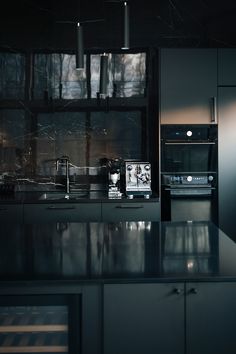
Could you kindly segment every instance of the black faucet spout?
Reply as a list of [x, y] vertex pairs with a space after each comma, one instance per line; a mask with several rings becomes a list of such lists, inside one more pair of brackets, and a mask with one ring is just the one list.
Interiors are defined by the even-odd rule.
[[56, 159], [56, 170], [58, 171], [60, 163], [61, 164], [65, 166], [66, 174], [66, 186], [65, 184], [66, 189], [66, 193], [69, 194], [70, 192], [70, 188], [69, 171], [69, 164], [70, 160], [69, 157], [65, 156], [63, 156], [61, 157]]

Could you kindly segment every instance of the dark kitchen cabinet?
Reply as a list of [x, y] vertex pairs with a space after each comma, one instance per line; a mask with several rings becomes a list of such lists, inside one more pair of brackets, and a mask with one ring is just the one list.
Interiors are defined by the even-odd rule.
[[218, 282], [211, 283], [207, 282], [205, 283], [190, 283], [186, 285], [186, 354], [207, 354], [211, 353], [218, 354], [234, 354], [236, 346], [236, 339], [235, 335], [236, 319], [235, 315], [236, 311], [236, 283]]
[[236, 231], [236, 214], [235, 210], [236, 192], [235, 186], [236, 176], [236, 160], [235, 156], [236, 146], [235, 134], [236, 124], [235, 115], [236, 117], [236, 87], [220, 87], [219, 90], [218, 124], [218, 125], [219, 165], [219, 226], [227, 235], [236, 240], [235, 229]]
[[111, 222], [118, 221], [160, 221], [160, 203], [156, 201], [147, 201], [137, 202], [121, 201], [122, 200], [114, 202], [107, 201], [99, 202], [63, 203], [44, 203], [24, 204], [24, 222], [36, 222], [40, 221], [49, 222], [53, 221], [70, 222], [87, 222], [92, 221], [96, 222], [103, 221]]
[[235, 66], [236, 58], [236, 49], [234, 48], [219, 48], [218, 51], [218, 85], [221, 86], [229, 86], [236, 85], [236, 64]]
[[182, 49], [168, 48], [160, 49], [160, 118], [161, 124], [203, 124], [216, 123], [216, 108], [217, 86], [217, 49], [200, 48], [187, 48]]
[[136, 201], [132, 202], [126, 201], [127, 202], [122, 201], [106, 202], [102, 202], [102, 221], [143, 221], [160, 221], [160, 203], [156, 201]]
[[128, 284], [116, 285], [110, 284], [104, 286], [104, 354], [128, 354], [132, 353], [139, 354], [155, 354], [159, 353], [166, 354], [184, 354], [184, 284]]
[[23, 205], [19, 204], [8, 204], [4, 203], [6, 204], [0, 204], [0, 221], [3, 222], [22, 222], [23, 220]]
[[189, 282], [185, 283], [147, 284], [122, 284], [118, 285], [108, 284], [104, 286], [104, 354], [134, 353], [139, 354], [154, 354], [158, 353], [167, 354], [199, 354], [207, 354], [211, 353], [222, 354], [234, 354], [236, 345], [235, 332], [236, 320], [235, 316], [236, 308], [235, 298], [236, 294], [236, 283], [225, 282], [200, 282], [196, 283]]
[[40, 222], [42, 221], [47, 222], [55, 221], [68, 222], [80, 222], [97, 221], [101, 221], [101, 203], [43, 203], [41, 204], [24, 204], [24, 222]]

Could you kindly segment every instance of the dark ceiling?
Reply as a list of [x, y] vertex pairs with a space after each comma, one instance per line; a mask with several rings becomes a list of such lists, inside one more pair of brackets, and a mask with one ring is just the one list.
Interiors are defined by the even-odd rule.
[[[83, 22], [85, 49], [119, 49], [123, 43], [123, 1], [113, 0], [23, 0], [16, 2], [12, 0], [7, 0], [5, 4], [5, 10], [1, 9], [0, 20], [0, 48], [15, 48], [48, 49], [53, 50], [57, 49], [74, 50], [76, 41], [76, 21]], [[130, 16], [130, 48], [147, 47], [236, 47], [236, 0], [230, 0], [218, 1], [212, 0], [129, 0]]]

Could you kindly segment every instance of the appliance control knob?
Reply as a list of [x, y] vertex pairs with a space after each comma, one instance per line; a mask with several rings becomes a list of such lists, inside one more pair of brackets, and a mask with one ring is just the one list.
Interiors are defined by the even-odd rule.
[[189, 138], [190, 137], [192, 136], [192, 131], [190, 130], [188, 130], [186, 134]]
[[214, 177], [210, 175], [208, 178], [209, 181], [212, 182], [214, 178]]
[[147, 172], [148, 171], [150, 170], [150, 165], [145, 165], [144, 168]]
[[193, 178], [191, 177], [193, 176], [187, 176], [187, 181], [190, 182], [191, 182]]

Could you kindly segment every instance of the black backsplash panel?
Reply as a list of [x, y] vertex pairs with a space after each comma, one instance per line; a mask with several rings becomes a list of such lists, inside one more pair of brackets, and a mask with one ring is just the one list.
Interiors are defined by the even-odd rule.
[[66, 174], [64, 170], [56, 171], [56, 159], [62, 156], [68, 156], [70, 160], [70, 179], [75, 182], [84, 184], [105, 182], [104, 174], [106, 173], [104, 161], [115, 158], [124, 159], [144, 159], [144, 153], [142, 149], [145, 132], [141, 111], [127, 111], [121, 112], [117, 111], [101, 112], [65, 112], [43, 113], [29, 115], [27, 111], [19, 110], [0, 110], [0, 150], [1, 164], [0, 171], [2, 178], [8, 179], [44, 181], [58, 182], [58, 176]]

